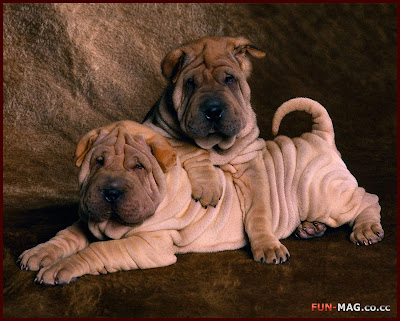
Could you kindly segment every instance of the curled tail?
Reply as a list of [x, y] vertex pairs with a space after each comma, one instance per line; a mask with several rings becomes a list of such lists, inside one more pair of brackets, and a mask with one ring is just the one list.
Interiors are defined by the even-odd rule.
[[313, 133], [319, 136], [329, 143], [336, 151], [340, 157], [340, 153], [337, 150], [335, 143], [334, 131], [332, 121], [326, 109], [319, 103], [311, 99], [307, 98], [300, 97], [289, 100], [282, 104], [277, 110], [274, 115], [272, 123], [272, 132], [275, 137], [278, 132], [280, 124], [282, 120], [285, 116], [291, 112], [296, 111], [303, 111], [311, 114], [313, 123], [312, 129], [312, 133]]

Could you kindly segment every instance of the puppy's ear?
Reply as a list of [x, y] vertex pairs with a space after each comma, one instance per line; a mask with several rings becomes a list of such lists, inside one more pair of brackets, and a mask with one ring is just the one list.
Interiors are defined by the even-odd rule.
[[86, 155], [89, 151], [99, 135], [98, 130], [91, 130], [80, 139], [76, 148], [75, 152], [74, 161], [77, 167], [81, 166]]
[[251, 45], [250, 41], [244, 38], [240, 37], [238, 38], [234, 38], [233, 41], [234, 48], [232, 53], [238, 62], [240, 67], [244, 73], [247, 78], [250, 74], [251, 70], [251, 63], [247, 55], [248, 54], [256, 58], [260, 59], [265, 57], [266, 53], [262, 50], [252, 45]]
[[177, 157], [175, 149], [172, 146], [168, 141], [168, 140], [161, 136], [156, 135], [150, 139], [147, 139], [147, 143], [150, 147], [153, 155], [154, 155], [163, 171], [166, 172], [172, 168], [176, 163], [176, 157]]
[[126, 135], [126, 140], [129, 145], [135, 146], [132, 139], [143, 146], [149, 149], [154, 157], [155, 157], [163, 172], [166, 172], [172, 168], [176, 163], [176, 151], [168, 141], [168, 140], [160, 135], [153, 133], [149, 135], [148, 131], [135, 132], [132, 136], [131, 134]]
[[181, 70], [182, 70], [183, 64], [185, 57], [185, 52], [178, 48], [167, 54], [165, 58], [163, 60], [161, 65], [162, 71], [163, 76], [175, 83], [180, 74]]
[[[118, 122], [118, 126], [125, 128], [128, 134], [134, 137], [137, 136], [143, 138], [143, 144], [150, 147], [152, 154], [154, 155], [163, 171], [166, 172], [173, 167], [176, 163], [176, 152], [175, 150], [166, 138], [147, 127], [134, 121], [127, 120]], [[129, 141], [129, 137], [127, 137], [127, 141]]]

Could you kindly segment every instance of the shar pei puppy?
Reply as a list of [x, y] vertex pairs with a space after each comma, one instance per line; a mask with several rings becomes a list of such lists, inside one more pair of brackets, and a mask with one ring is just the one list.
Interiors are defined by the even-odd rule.
[[[191, 143], [197, 147], [198, 158], [200, 166], [196, 166], [196, 162], [192, 162], [187, 170], [192, 186], [193, 197], [199, 200], [204, 206], [217, 204], [221, 193], [213, 166], [231, 165], [235, 167], [234, 183], [246, 189], [247, 197], [244, 222], [255, 261], [271, 263], [287, 261], [288, 251], [273, 234], [265, 219], [268, 216], [265, 209], [269, 206], [267, 199], [268, 190], [266, 186], [267, 179], [262, 152], [265, 143], [259, 139], [259, 131], [256, 120], [256, 115], [250, 104], [250, 90], [247, 80], [251, 72], [251, 63], [249, 57], [263, 58], [266, 53], [251, 44], [247, 39], [240, 37], [205, 37], [180, 47], [167, 54], [162, 63], [162, 73], [168, 79], [168, 84], [162, 96], [145, 118], [144, 124], [165, 136]], [[321, 235], [325, 229], [324, 225], [306, 222], [300, 227], [298, 235], [303, 238]]]
[[[209, 154], [202, 154], [202, 161], [213, 165], [231, 173], [235, 186], [245, 194], [243, 208], [245, 230], [249, 239], [254, 259], [259, 262], [274, 263], [284, 263], [289, 257], [289, 252], [279, 240], [286, 237], [295, 230], [300, 238], [322, 235], [326, 225], [337, 226], [349, 222], [353, 225], [352, 242], [359, 244], [374, 244], [383, 238], [383, 232], [380, 223], [380, 209], [376, 195], [366, 194], [345, 166], [335, 146], [332, 122], [325, 109], [319, 103], [305, 99], [290, 101], [277, 111], [276, 119], [283, 118], [286, 112], [303, 110], [311, 113], [315, 123], [313, 132], [292, 141], [288, 138], [277, 138], [265, 146], [265, 142], [259, 138], [259, 129], [256, 122], [256, 116], [250, 104], [250, 89], [247, 82], [251, 69], [249, 57], [262, 58], [266, 54], [251, 44], [247, 39], [226, 37], [218, 38], [205, 37], [180, 47], [167, 54], [162, 63], [162, 72], [169, 82], [164, 94], [148, 114], [143, 124], [167, 137], [188, 142]], [[215, 174], [209, 165], [207, 175], [193, 165], [190, 169], [200, 177], [211, 177]], [[342, 210], [355, 205], [351, 214], [334, 220], [325, 220], [340, 214], [337, 210]], [[287, 222], [287, 226], [277, 229], [277, 221]], [[275, 119], [274, 130], [275, 135], [280, 122]], [[330, 173], [326, 178], [323, 174], [325, 169]], [[326, 198], [319, 196], [318, 192], [325, 193]], [[318, 169], [318, 160], [323, 169]], [[311, 202], [302, 201], [311, 197]], [[354, 222], [347, 220], [351, 215]], [[191, 185], [197, 185], [194, 178]], [[276, 216], [281, 218], [273, 223]], [[329, 178], [334, 182], [327, 184]]]
[[[124, 270], [151, 268], [165, 266], [175, 263], [177, 253], [196, 252], [208, 252], [241, 248], [246, 244], [241, 206], [243, 195], [236, 192], [231, 173], [216, 169], [218, 184], [223, 187], [218, 206], [205, 208], [191, 197], [191, 183], [182, 165], [190, 161], [192, 146], [174, 140], [175, 148], [163, 137], [143, 125], [130, 121], [122, 121], [89, 132], [79, 142], [76, 151], [76, 165], [80, 167], [79, 179], [80, 191], [79, 221], [60, 232], [50, 240], [22, 253], [19, 258], [21, 268], [28, 270], [39, 270], [35, 282], [46, 284], [67, 284], [85, 274], [101, 274]], [[184, 151], [183, 156], [177, 155], [178, 150]]]

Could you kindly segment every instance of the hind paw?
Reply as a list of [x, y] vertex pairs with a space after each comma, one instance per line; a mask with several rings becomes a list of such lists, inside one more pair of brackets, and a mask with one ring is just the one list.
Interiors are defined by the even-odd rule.
[[296, 237], [302, 239], [308, 239], [318, 237], [320, 237], [325, 233], [326, 229], [326, 225], [322, 223], [318, 222], [313, 222], [303, 221], [297, 228], [295, 234]]
[[350, 238], [351, 242], [352, 242], [357, 245], [368, 245], [375, 244], [379, 242], [383, 239], [384, 235], [384, 231], [381, 226], [380, 224], [372, 223], [365, 223], [353, 229], [353, 232], [351, 233]]

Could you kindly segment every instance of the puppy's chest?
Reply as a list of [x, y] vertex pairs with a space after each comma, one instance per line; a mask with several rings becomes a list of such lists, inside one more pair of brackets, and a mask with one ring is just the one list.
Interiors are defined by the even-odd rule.
[[[170, 173], [171, 178], [168, 182], [168, 186], [169, 192], [155, 215], [146, 222], [139, 228], [132, 232], [136, 233], [141, 232], [151, 232], [165, 230], [173, 231], [174, 234], [178, 233], [179, 237], [174, 237], [174, 243], [177, 253], [196, 252], [209, 252], [239, 248], [246, 244], [246, 240], [243, 225], [243, 213], [237, 192], [233, 183], [232, 174], [223, 172], [220, 168], [216, 168], [220, 181], [223, 186], [223, 192], [221, 198], [216, 207], [210, 206], [204, 209], [199, 202], [195, 202], [191, 197], [191, 192], [190, 183], [184, 172], [176, 173]], [[179, 181], [175, 180], [179, 177]]]
[[190, 207], [186, 215], [192, 219], [184, 228], [179, 231], [182, 240], [176, 244], [180, 253], [189, 252], [219, 251], [223, 250], [240, 248], [246, 244], [246, 239], [243, 224], [243, 213], [242, 208], [237, 191], [233, 183], [231, 175], [220, 172], [225, 176], [224, 185], [224, 190], [221, 199], [216, 207], [200, 208], [193, 209], [196, 213], [191, 212]]

